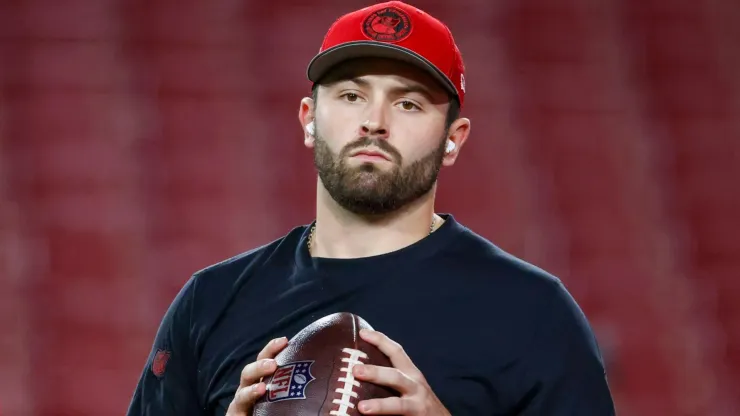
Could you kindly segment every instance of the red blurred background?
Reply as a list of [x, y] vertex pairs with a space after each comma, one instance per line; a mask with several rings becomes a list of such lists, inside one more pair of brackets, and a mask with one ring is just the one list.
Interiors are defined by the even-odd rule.
[[[341, 14], [371, 4], [367, 1], [227, 0], [0, 0], [0, 411], [4, 415], [123, 415], [164, 311], [182, 284], [196, 270], [271, 240], [313, 219], [315, 176], [297, 119], [298, 101], [310, 91], [304, 70], [330, 24]], [[589, 316], [602, 345], [620, 415], [727, 415], [740, 413], [740, 92], [740, 2], [733, 0], [420, 0], [412, 2], [449, 24], [466, 59], [468, 93], [464, 115], [472, 119], [473, 133], [456, 166], [442, 172], [438, 211], [450, 213], [506, 250], [560, 276]]]

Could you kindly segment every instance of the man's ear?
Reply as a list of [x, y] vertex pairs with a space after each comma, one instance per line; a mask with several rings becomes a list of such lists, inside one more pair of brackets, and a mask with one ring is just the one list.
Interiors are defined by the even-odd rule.
[[443, 160], [443, 166], [453, 166], [463, 146], [469, 137], [471, 125], [470, 119], [464, 118], [459, 118], [452, 123], [449, 129], [448, 140], [454, 142], [454, 149], [450, 145], [451, 151], [445, 153]]
[[313, 148], [315, 139], [314, 136], [316, 127], [315, 124], [315, 104], [313, 99], [309, 97], [306, 97], [301, 100], [299, 110], [299, 121], [304, 134], [304, 145], [309, 148]]

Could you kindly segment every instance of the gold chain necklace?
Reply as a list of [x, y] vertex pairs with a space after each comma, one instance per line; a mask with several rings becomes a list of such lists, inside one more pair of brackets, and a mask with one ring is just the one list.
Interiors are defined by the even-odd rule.
[[[314, 224], [311, 228], [308, 239], [307, 240], [307, 247], [309, 252], [311, 251], [313, 239], [315, 233], [316, 225]], [[433, 216], [428, 235], [430, 235], [433, 233], [436, 222], [436, 217]]]

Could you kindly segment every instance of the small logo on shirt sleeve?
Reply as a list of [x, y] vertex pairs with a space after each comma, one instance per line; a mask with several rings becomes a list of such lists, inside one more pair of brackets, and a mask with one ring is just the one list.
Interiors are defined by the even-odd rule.
[[158, 349], [154, 356], [151, 367], [151, 369], [154, 375], [160, 378], [165, 374], [166, 366], [172, 354], [169, 351]]

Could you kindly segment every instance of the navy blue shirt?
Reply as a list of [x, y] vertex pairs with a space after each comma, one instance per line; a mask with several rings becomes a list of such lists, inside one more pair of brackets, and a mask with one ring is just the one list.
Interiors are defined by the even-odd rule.
[[616, 414], [595, 337], [581, 310], [558, 278], [506, 253], [459, 223], [450, 215], [444, 215], [446, 221], [436, 232], [410, 246], [388, 254], [358, 259], [311, 258], [306, 247], [309, 226], [299, 227], [274, 242], [199, 271], [184, 286], [164, 316], [132, 400], [127, 415], [224, 415], [239, 384], [240, 372], [272, 338], [284, 336], [291, 337], [313, 321], [335, 312], [353, 312], [400, 344], [425, 377], [436, 394], [452, 415], [605, 416]]

